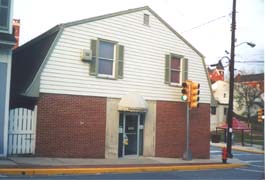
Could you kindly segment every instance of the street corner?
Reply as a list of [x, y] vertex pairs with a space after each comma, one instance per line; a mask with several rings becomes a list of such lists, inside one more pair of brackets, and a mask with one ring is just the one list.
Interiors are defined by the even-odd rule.
[[[261, 149], [249, 146], [244, 146], [234, 145], [236, 146], [232, 146], [232, 150], [244, 152], [259, 154], [265, 154], [265, 151]], [[226, 144], [222, 143], [210, 143], [211, 146], [221, 148], [226, 147]]]
[[265, 154], [265, 151], [263, 150], [259, 150], [251, 149], [236, 147], [231, 148], [234, 150], [245, 152], [259, 154]]

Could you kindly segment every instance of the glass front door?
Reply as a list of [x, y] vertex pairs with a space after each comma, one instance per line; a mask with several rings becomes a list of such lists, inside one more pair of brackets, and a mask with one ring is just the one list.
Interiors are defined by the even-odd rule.
[[125, 114], [125, 117], [124, 122], [125, 120], [124, 127], [124, 155], [139, 155], [139, 115], [137, 114]]
[[119, 137], [118, 152], [118, 156], [120, 157], [133, 156], [139, 156], [143, 155], [143, 141], [144, 121], [144, 114], [142, 113], [136, 113], [122, 112], [120, 113], [119, 126], [119, 134], [118, 139]]

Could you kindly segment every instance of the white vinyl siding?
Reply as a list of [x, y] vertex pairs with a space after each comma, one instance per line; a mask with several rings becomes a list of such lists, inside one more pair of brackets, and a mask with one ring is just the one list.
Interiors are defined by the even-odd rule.
[[[129, 92], [137, 92], [148, 100], [180, 101], [181, 91], [181, 87], [173, 87], [164, 83], [165, 79], [165, 55], [171, 53], [180, 54], [189, 60], [189, 79], [199, 82], [201, 86], [200, 102], [205, 103], [210, 103], [210, 91], [206, 74], [201, 57], [193, 50], [189, 47], [154, 16], [149, 11], [145, 10], [132, 13], [73, 26], [65, 28], [50, 57], [41, 75], [41, 80], [40, 93], [70, 94], [77, 95], [98, 96], [120, 98]], [[90, 49], [90, 40], [98, 38], [107, 39], [113, 41], [118, 42], [124, 46], [124, 60], [123, 79], [114, 80], [97, 78], [89, 75], [89, 64], [80, 61], [80, 50], [85, 49]], [[153, 26], [143, 26], [143, 14], [150, 14], [149, 18], [149, 22]]]

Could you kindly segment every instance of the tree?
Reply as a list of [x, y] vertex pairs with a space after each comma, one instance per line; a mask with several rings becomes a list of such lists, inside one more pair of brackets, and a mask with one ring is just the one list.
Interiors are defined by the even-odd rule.
[[[243, 116], [247, 117], [248, 125], [249, 126], [251, 115], [256, 115], [256, 111], [257, 107], [263, 107], [264, 102], [262, 98], [261, 97], [262, 92], [258, 89], [248, 85], [246, 85], [242, 83], [236, 83], [235, 86], [235, 95], [234, 99], [237, 104], [237, 110], [244, 110], [242, 114], [242, 116]], [[254, 112], [253, 110], [254, 108]]]

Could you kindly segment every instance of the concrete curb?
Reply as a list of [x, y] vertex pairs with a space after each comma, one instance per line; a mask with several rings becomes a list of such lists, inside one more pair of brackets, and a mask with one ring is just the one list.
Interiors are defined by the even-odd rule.
[[[235, 147], [232, 146], [232, 150], [236, 150], [239, 151], [252, 153], [259, 154], [265, 154], [265, 151], [258, 151], [254, 150], [246, 149]], [[219, 145], [211, 144], [211, 146], [213, 146], [221, 148], [226, 147], [226, 145]]]
[[136, 167], [117, 167], [89, 168], [37, 168], [0, 168], [0, 174], [11, 175], [50, 175], [69, 174], [67, 175], [74, 174], [93, 174], [114, 173], [126, 173], [155, 172], [176, 171], [181, 170], [185, 171], [192, 170], [199, 170], [218, 169], [222, 169], [237, 168], [242, 167], [247, 165], [243, 164], [210, 164], [204, 165], [206, 164], [202, 164], [198, 165], [178, 165], [158, 166]]

